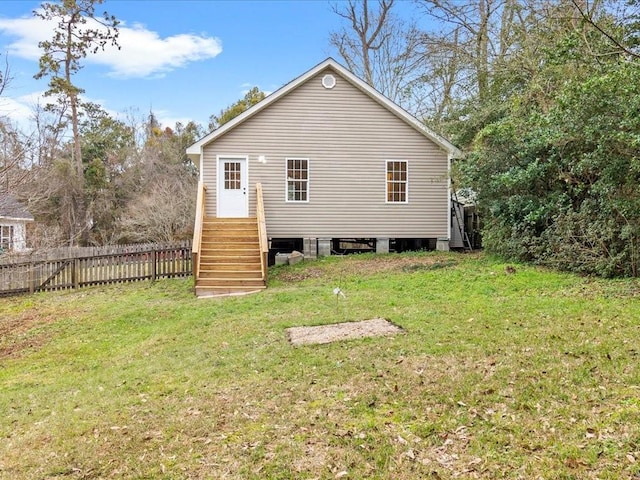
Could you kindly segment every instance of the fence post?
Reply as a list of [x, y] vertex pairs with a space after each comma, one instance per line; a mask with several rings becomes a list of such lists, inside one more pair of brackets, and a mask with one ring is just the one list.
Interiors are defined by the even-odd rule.
[[150, 258], [151, 258], [151, 281], [155, 281], [156, 279], [156, 263], [157, 265], [156, 256], [156, 249], [152, 250]]
[[72, 278], [73, 288], [76, 289], [79, 287], [79, 280], [80, 270], [79, 266], [80, 262], [79, 258], [75, 257], [73, 261], [72, 270]]
[[29, 265], [28, 269], [29, 273], [29, 281], [28, 279], [29, 285], [29, 293], [34, 293], [35, 289], [35, 267], [36, 267], [35, 263], [30, 265]]

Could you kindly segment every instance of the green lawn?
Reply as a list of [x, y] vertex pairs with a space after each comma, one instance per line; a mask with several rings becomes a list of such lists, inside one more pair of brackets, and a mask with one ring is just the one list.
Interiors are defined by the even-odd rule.
[[[518, 265], [514, 274], [505, 265], [483, 255], [425, 254], [341, 257], [273, 269], [268, 289], [258, 295], [222, 299], [195, 299], [191, 280], [167, 280], [0, 299], [0, 479], [70, 478], [391, 479], [501, 478], [524, 479], [603, 479], [640, 478], [640, 282], [629, 280], [595, 280]], [[406, 330], [402, 335], [292, 348], [286, 340], [286, 327], [368, 319], [386, 317]], [[348, 295], [345, 301], [331, 293], [338, 286]]]

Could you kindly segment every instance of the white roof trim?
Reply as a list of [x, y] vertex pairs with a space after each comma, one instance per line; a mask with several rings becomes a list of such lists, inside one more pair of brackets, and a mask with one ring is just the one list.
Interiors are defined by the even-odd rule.
[[21, 217], [14, 217], [0, 216], [0, 225], [6, 225], [9, 223], [18, 223], [33, 222], [34, 220], [33, 218]]
[[457, 158], [462, 156], [462, 152], [443, 137], [434, 132], [413, 116], [342, 66], [333, 59], [329, 58], [282, 87], [232, 120], [205, 136], [186, 149], [186, 154], [197, 159], [201, 156], [202, 150], [205, 146], [236, 126], [242, 123], [290, 92], [327, 67], [331, 67], [347, 80], [378, 103], [386, 108], [408, 124], [434, 142], [449, 154], [451, 158]]

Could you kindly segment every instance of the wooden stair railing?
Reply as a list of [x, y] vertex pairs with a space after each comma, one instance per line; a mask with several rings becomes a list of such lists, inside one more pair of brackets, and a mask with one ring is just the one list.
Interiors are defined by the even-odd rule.
[[192, 245], [192, 265], [194, 280], [194, 284], [196, 284], [199, 276], [200, 262], [200, 256], [202, 240], [202, 235], [205, 212], [205, 203], [206, 185], [201, 180], [198, 185], [194, 233]]
[[269, 250], [262, 187], [261, 183], [256, 184], [256, 217], [225, 218], [209, 217], [205, 215], [205, 186], [200, 182], [198, 192], [192, 251], [192, 258], [195, 292], [198, 297], [252, 293], [265, 288], [268, 268], [268, 254]]
[[265, 283], [262, 271], [262, 262], [263, 256], [260, 251], [260, 244], [257, 217], [219, 218], [204, 216], [199, 272], [195, 288], [198, 297], [244, 294], [256, 292], [265, 288]]
[[262, 277], [266, 285], [268, 265], [268, 257], [269, 247], [266, 226], [266, 222], [263, 198], [262, 183], [256, 183], [256, 212], [258, 227], [258, 231], [260, 251], [261, 263]]

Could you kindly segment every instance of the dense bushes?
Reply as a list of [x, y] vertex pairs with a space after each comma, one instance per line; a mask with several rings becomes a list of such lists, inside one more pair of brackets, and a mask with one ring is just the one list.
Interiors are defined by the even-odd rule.
[[485, 127], [477, 134], [473, 150], [463, 167], [466, 182], [476, 190], [485, 221], [484, 240], [487, 249], [510, 258], [533, 262], [584, 273], [606, 276], [638, 276], [640, 229], [640, 64], [623, 59], [609, 64], [582, 80], [567, 80], [546, 105], [526, 101], [526, 94], [511, 97], [506, 115]]

